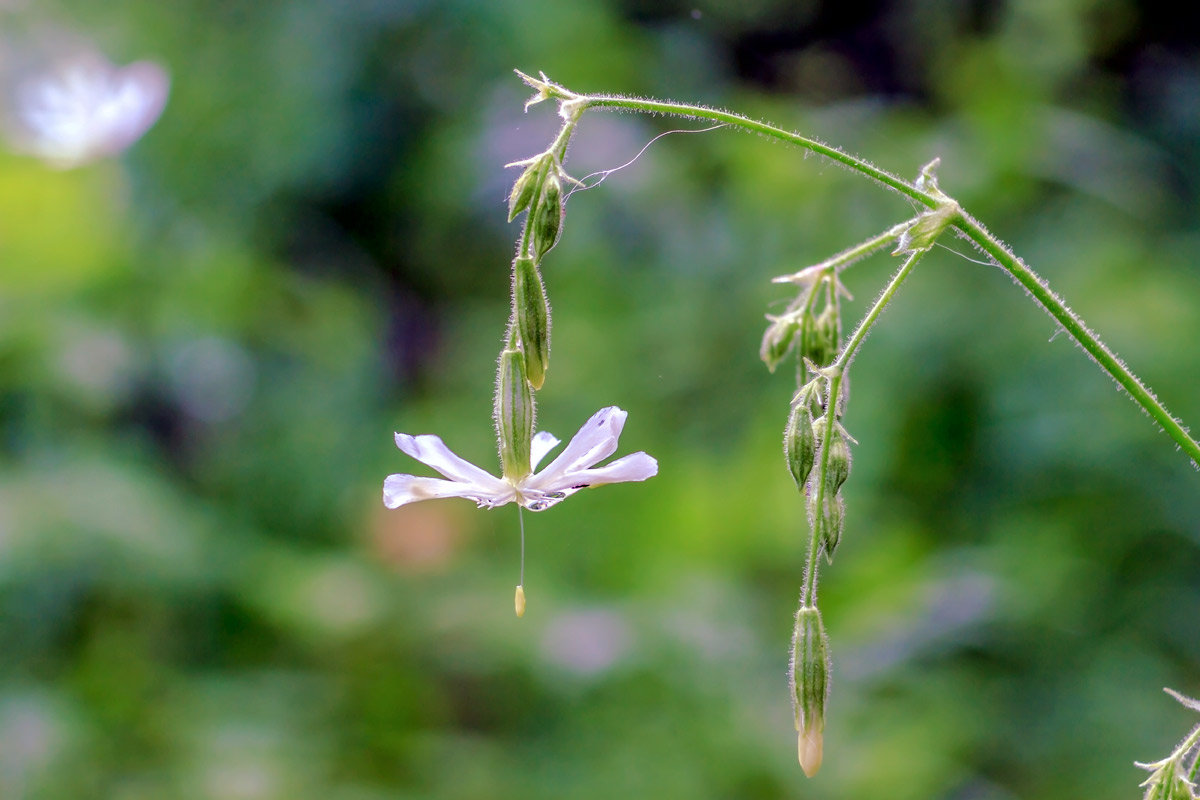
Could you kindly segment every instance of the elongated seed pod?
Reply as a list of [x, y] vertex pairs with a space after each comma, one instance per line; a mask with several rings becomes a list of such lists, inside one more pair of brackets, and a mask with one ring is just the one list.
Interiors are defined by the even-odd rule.
[[498, 382], [495, 403], [496, 424], [499, 443], [499, 451], [504, 477], [514, 480], [521, 479], [530, 473], [530, 455], [534, 410], [533, 400], [526, 374], [524, 355], [518, 349], [504, 349], [499, 360]]
[[550, 335], [550, 312], [541, 276], [531, 257], [520, 256], [514, 261], [514, 295], [517, 321], [529, 384], [534, 389], [540, 389], [544, 382], [545, 373], [548, 368]]

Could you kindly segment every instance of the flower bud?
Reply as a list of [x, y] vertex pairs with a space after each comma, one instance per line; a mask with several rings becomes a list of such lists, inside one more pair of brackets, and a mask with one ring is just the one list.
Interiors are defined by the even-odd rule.
[[514, 598], [515, 612], [516, 617], [521, 618], [525, 612], [526, 603], [524, 590], [522, 585], [517, 585]]
[[529, 164], [515, 182], [509, 196], [509, 210], [508, 221], [510, 222], [521, 212], [529, 208], [536, 195], [540, 185], [539, 178], [544, 165], [543, 158], [538, 158]]
[[814, 606], [804, 606], [797, 611], [793, 636], [789, 680], [792, 693], [796, 729], [798, 733], [798, 754], [801, 767], [809, 778], [815, 775], [821, 764], [823, 752], [824, 711], [829, 692], [829, 676], [830, 664], [828, 641], [818, 609]]
[[784, 443], [784, 453], [790, 471], [798, 489], [802, 491], [815, 462], [816, 444], [809, 399], [806, 395], [801, 401], [793, 404], [785, 432]]
[[784, 359], [791, 348], [796, 334], [800, 327], [799, 321], [793, 314], [788, 314], [781, 317], [768, 317], [771, 322], [764, 334], [760, 348], [760, 357], [766, 365], [769, 371], [773, 373], [778, 363]]
[[495, 410], [500, 456], [504, 477], [513, 480], [522, 478], [530, 473], [530, 449], [532, 434], [534, 407], [531, 391], [526, 375], [525, 359], [520, 350], [506, 349], [500, 355]]
[[550, 314], [542, 279], [532, 259], [521, 255], [514, 262], [514, 284], [513, 288], [517, 323], [529, 384], [534, 389], [540, 389], [543, 385], [549, 357]]
[[849, 446], [838, 424], [834, 423], [833, 431], [828, 444], [829, 449], [826, 475], [827, 487], [826, 492], [832, 497], [838, 492], [847, 479], [850, 471], [851, 457]]
[[538, 263], [557, 241], [561, 228], [563, 209], [561, 183], [557, 175], [552, 173], [544, 181], [541, 195], [535, 210], [535, 219], [532, 229], [534, 250]]
[[813, 357], [816, 333], [815, 318], [810, 311], [804, 311], [801, 316], [797, 341], [801, 364], [805, 358], [816, 363]]
[[821, 314], [815, 317], [810, 313], [805, 314], [801, 324], [800, 342], [801, 346], [801, 356], [822, 367], [827, 366], [835, 359], [839, 346], [839, 336], [837, 315], [832, 305], [825, 307]]
[[844, 532], [845, 518], [845, 506], [844, 499], [839, 495], [825, 497], [823, 512], [820, 524], [819, 533], [825, 555], [828, 562], [832, 563], [834, 553]]
[[816, 362], [824, 366], [830, 364], [836, 357], [840, 348], [840, 334], [838, 317], [834, 306], [828, 305], [822, 312], [815, 321], [816, 338], [822, 350], [821, 359]]

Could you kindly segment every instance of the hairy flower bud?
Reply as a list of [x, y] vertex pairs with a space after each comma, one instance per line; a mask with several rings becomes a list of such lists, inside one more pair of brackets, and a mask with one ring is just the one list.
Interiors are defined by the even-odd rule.
[[532, 229], [534, 251], [538, 262], [556, 243], [560, 232], [563, 214], [563, 207], [561, 183], [557, 175], [552, 173], [543, 182], [542, 193], [534, 212], [535, 217]]
[[799, 402], [793, 403], [784, 436], [784, 453], [790, 471], [798, 489], [802, 491], [814, 464], [816, 453], [816, 443], [809, 399], [806, 394]]
[[500, 456], [504, 477], [513, 480], [521, 479], [530, 473], [530, 455], [534, 410], [533, 399], [526, 374], [525, 359], [520, 350], [506, 349], [500, 355], [495, 411]]
[[789, 675], [789, 681], [792, 694], [796, 729], [798, 733], [798, 754], [800, 765], [808, 777], [815, 775], [821, 764], [823, 755], [824, 710], [829, 693], [829, 678], [830, 662], [828, 642], [819, 611], [815, 606], [803, 606], [797, 612], [794, 627]]
[[766, 365], [769, 371], [773, 373], [778, 363], [784, 359], [792, 347], [796, 334], [800, 327], [799, 321], [794, 314], [786, 314], [781, 317], [767, 317], [771, 322], [764, 334], [760, 348], [760, 358]]
[[827, 562], [832, 563], [834, 553], [842, 537], [845, 525], [845, 506], [844, 499], [839, 495], [825, 497], [820, 523], [819, 533]]
[[537, 158], [528, 165], [515, 182], [509, 195], [509, 210], [508, 221], [510, 222], [520, 213], [530, 207], [540, 188], [540, 177], [543, 171], [544, 163], [544, 158]]
[[827, 490], [830, 496], [835, 495], [847, 479], [850, 471], [851, 457], [849, 446], [838, 424], [834, 423], [828, 445], [829, 450], [826, 474]]
[[815, 337], [821, 350], [821, 360], [816, 360], [818, 364], [824, 366], [833, 362], [837, 355], [840, 347], [840, 333], [838, 316], [834, 306], [828, 305], [815, 320]]
[[514, 261], [514, 294], [517, 324], [529, 383], [533, 389], [540, 389], [544, 382], [545, 373], [548, 368], [550, 331], [550, 314], [542, 279], [532, 259], [521, 255]]

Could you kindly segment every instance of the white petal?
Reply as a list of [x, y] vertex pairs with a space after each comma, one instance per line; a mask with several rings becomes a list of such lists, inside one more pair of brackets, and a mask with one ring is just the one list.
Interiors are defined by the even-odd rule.
[[386, 477], [383, 488], [383, 499], [385, 507], [393, 509], [406, 504], [423, 500], [451, 497], [463, 497], [473, 500], [481, 505], [494, 506], [510, 502], [516, 497], [510, 486], [504, 491], [497, 493], [475, 484], [402, 474], [393, 474]]
[[657, 460], [643, 452], [638, 452], [618, 459], [603, 467], [567, 472], [559, 475], [557, 483], [530, 480], [523, 487], [524, 491], [520, 504], [534, 512], [546, 510], [583, 488], [620, 482], [643, 481], [656, 475], [658, 471]]
[[594, 414], [575, 435], [560, 455], [556, 458], [540, 473], [532, 478], [528, 484], [533, 488], [544, 488], [545, 484], [558, 483], [562, 475], [591, 467], [616, 451], [620, 434], [628, 413], [617, 407], [613, 406], [604, 408]]
[[541, 431], [533, 436], [531, 444], [531, 468], [535, 470], [542, 459], [555, 447], [559, 444], [559, 439], [546, 431]]
[[658, 465], [656, 459], [643, 452], [636, 452], [616, 460], [602, 467], [590, 469], [572, 475], [573, 485], [593, 486], [620, 482], [643, 481], [658, 474]]
[[493, 493], [502, 491], [507, 484], [487, 472], [456, 455], [436, 435], [424, 435], [412, 436], [396, 432], [395, 441], [401, 451], [429, 466], [451, 480], [473, 484]]

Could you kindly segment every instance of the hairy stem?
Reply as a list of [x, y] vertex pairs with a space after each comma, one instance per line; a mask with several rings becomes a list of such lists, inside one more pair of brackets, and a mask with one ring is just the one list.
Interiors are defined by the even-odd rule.
[[[826, 411], [827, 426], [822, 438], [819, 466], [815, 490], [817, 494], [816, 505], [818, 512], [823, 506], [826, 489], [826, 475], [829, 459], [829, 443], [836, 418], [842, 381], [846, 370], [872, 327], [916, 264], [927, 251], [920, 250], [910, 254], [876, 300], [872, 307], [860, 322], [833, 364], [828, 369], [830, 375]], [[816, 605], [816, 588], [820, 546], [817, 524], [811, 526], [805, 581], [801, 596], [801, 605]]]
[[637, 98], [600, 95], [578, 96], [577, 101], [579, 108], [600, 108], [623, 109], [649, 113], [657, 113], [717, 121], [780, 140], [812, 151], [859, 172], [896, 191], [930, 208], [936, 207], [939, 201], [933, 196], [921, 191], [902, 179], [838, 149], [800, 135], [741, 115], [702, 106]]
[[[1085, 323], [1058, 298], [1032, 270], [976, 220], [961, 212], [951, 223], [986, 253], [1028, 291], [1035, 301], [1075, 339], [1103, 370], [1117, 382], [1185, 452], [1200, 469], [1200, 445], [1133, 372], [1128, 369]], [[816, 153], [859, 173], [931, 209], [937, 208], [943, 200], [920, 189], [910, 183], [845, 152], [800, 135], [741, 115], [697, 105], [604, 95], [578, 95], [563, 89], [559, 96], [570, 109], [572, 123], [581, 111], [588, 108], [622, 109], [646, 113], [656, 113], [715, 121], [780, 140]], [[552, 92], [562, 88], [553, 86]]]
[[1031, 295], [1084, 349], [1152, 418], [1184, 451], [1200, 468], [1200, 446], [1145, 385], [1086, 325], [1029, 267], [999, 241], [980, 223], [963, 212], [953, 224], [1027, 290]]
[[[1184, 755], [1194, 748], [1200, 746], [1200, 726], [1197, 726], [1189, 735], [1178, 751]], [[1193, 761], [1188, 774], [1188, 782], [1195, 784], [1200, 773], [1200, 752], [1193, 753]]]

